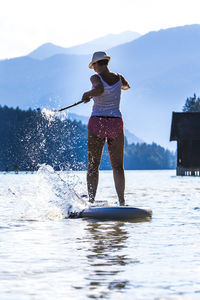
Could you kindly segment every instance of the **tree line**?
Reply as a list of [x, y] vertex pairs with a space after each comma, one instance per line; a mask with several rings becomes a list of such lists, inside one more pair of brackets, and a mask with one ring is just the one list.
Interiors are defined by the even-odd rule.
[[[56, 170], [68, 169], [69, 170], [87, 170], [87, 127], [80, 122], [68, 120], [61, 120], [57, 118], [45, 116], [40, 110], [24, 110], [5, 107], [0, 107], [0, 171], [18, 169], [22, 171], [32, 171], [37, 170], [40, 164], [46, 164], [50, 165]], [[150, 145], [145, 143], [141, 144], [134, 144], [128, 145], [125, 140], [125, 157], [124, 159], [125, 169], [170, 169], [175, 168], [175, 154], [154, 143]], [[109, 159], [107, 148], [105, 147], [100, 168], [106, 170], [111, 169]]]
[[183, 112], [200, 112], [200, 98], [196, 96], [195, 92], [194, 95], [191, 97], [187, 97], [186, 101], [183, 107]]

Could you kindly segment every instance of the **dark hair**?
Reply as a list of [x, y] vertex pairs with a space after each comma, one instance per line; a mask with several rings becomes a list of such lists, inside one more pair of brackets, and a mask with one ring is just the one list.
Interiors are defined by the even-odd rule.
[[103, 59], [96, 62], [101, 66], [106, 65], [107, 66], [109, 61], [107, 59]]

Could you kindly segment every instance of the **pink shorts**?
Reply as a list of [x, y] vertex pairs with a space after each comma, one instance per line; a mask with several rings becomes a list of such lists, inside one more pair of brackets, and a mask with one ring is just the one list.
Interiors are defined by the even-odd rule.
[[107, 117], [91, 116], [88, 123], [88, 132], [90, 132], [95, 135], [101, 138], [115, 138], [122, 133], [123, 133], [124, 128], [123, 127], [123, 122], [122, 118], [118, 117]]

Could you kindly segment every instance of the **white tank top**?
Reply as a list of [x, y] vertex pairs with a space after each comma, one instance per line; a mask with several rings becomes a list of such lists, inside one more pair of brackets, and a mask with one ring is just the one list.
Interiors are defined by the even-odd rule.
[[122, 115], [120, 111], [120, 107], [121, 89], [122, 84], [120, 75], [118, 75], [120, 80], [116, 83], [112, 85], [107, 84], [102, 78], [99, 74], [97, 74], [101, 80], [103, 84], [104, 88], [104, 93], [99, 96], [93, 97], [94, 102], [92, 110], [92, 116], [98, 116], [117, 117], [121, 117]]

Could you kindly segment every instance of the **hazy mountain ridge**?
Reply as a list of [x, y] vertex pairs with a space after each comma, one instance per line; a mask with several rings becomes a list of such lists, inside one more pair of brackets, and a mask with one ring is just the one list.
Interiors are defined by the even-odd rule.
[[[200, 90], [200, 25], [190, 25], [186, 26], [151, 32], [131, 42], [110, 49], [108, 53], [111, 55], [110, 67], [113, 71], [122, 73], [130, 83], [132, 89], [122, 92], [122, 101], [121, 106], [126, 128], [138, 136], [143, 140], [149, 142], [154, 141], [162, 145], [167, 145], [169, 138], [172, 111], [180, 111], [187, 97], [195, 93], [199, 96]], [[80, 100], [83, 92], [91, 88], [91, 84], [89, 78], [94, 72], [88, 69], [88, 64], [91, 59], [91, 55], [68, 55], [60, 54], [41, 61], [25, 57], [10, 60], [0, 61], [0, 103], [15, 107], [19, 106], [23, 108], [47, 106], [56, 108], [64, 106]], [[83, 104], [73, 109], [73, 113], [81, 115], [89, 115], [91, 108], [91, 104]]]
[[28, 55], [29, 57], [37, 59], [45, 59], [51, 56], [58, 54], [69, 54], [84, 55], [91, 54], [96, 51], [103, 50], [105, 51], [111, 48], [127, 42], [132, 41], [141, 36], [139, 33], [130, 31], [126, 31], [119, 34], [110, 34], [100, 38], [91, 41], [86, 43], [71, 47], [67, 48], [55, 45], [52, 43], [47, 43], [42, 45], [33, 51], [29, 54]]

